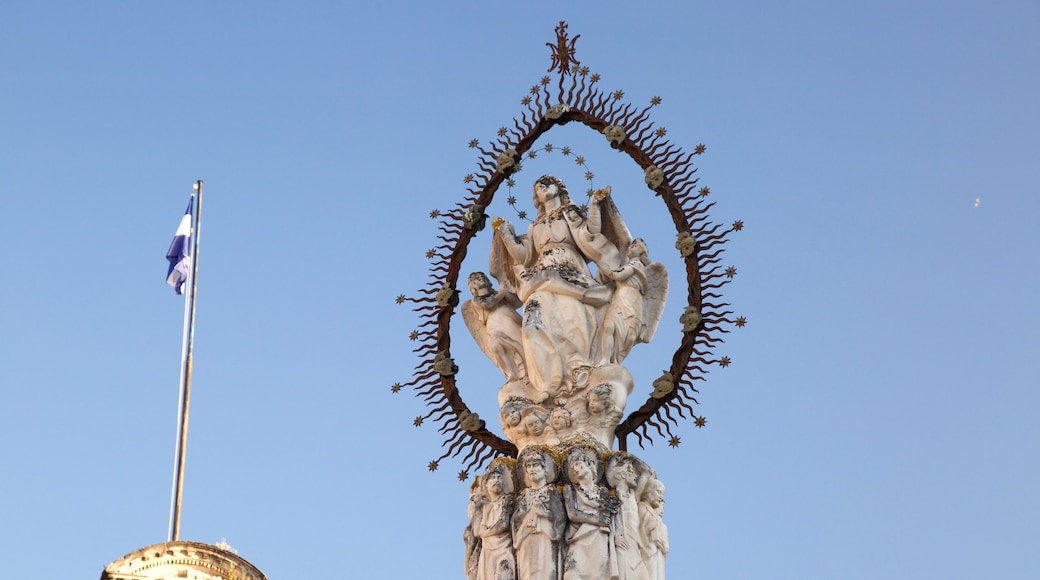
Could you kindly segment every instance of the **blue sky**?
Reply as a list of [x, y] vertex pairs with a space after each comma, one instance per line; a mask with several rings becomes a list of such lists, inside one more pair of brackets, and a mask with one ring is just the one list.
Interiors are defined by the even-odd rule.
[[[0, 390], [3, 484], [0, 500], [0, 558], [9, 577], [96, 577], [110, 560], [166, 538], [174, 447], [182, 303], [164, 283], [166, 249], [196, 179], [206, 181], [195, 368], [181, 539], [214, 543], [224, 538], [271, 578], [326, 577], [461, 578], [466, 491], [450, 461], [433, 474], [425, 466], [441, 454], [436, 430], [411, 426], [422, 402], [388, 387], [410, 375], [415, 362], [407, 336], [418, 318], [393, 298], [423, 287], [436, 225], [427, 214], [458, 202], [477, 160], [467, 141], [488, 141], [520, 111], [520, 98], [546, 72], [555, 23], [568, 21], [579, 59], [634, 104], [662, 96], [653, 120], [685, 149], [704, 142], [698, 175], [712, 190], [714, 222], [746, 222], [727, 245], [726, 262], [739, 270], [725, 297], [749, 322], [717, 350], [734, 361], [701, 384], [698, 409], [708, 426], [679, 425], [682, 445], [634, 449], [666, 482], [671, 578], [1034, 578], [1040, 571], [1039, 379], [1040, 157], [1040, 6], [1031, 2], [816, 2], [486, 3], [62, 2], [9, 3], [0, 19], [0, 187], [6, 211]], [[674, 258], [666, 218], [633, 164], [619, 163], [601, 137], [567, 126], [542, 139], [582, 151], [600, 187], [609, 183], [630, 227], [666, 265]], [[496, 373], [460, 329], [455, 341], [470, 404], [492, 418]], [[657, 340], [632, 352], [637, 382], [655, 379], [674, 346], [681, 295], [673, 290]], [[544, 155], [517, 176], [519, 200], [542, 172], [582, 182], [569, 161]], [[475, 246], [471, 271], [486, 268]]]

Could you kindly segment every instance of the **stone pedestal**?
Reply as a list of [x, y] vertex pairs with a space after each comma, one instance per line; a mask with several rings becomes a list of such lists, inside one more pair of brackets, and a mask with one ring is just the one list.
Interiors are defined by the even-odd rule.
[[668, 547], [667, 529], [662, 520], [664, 484], [657, 480], [654, 470], [633, 455], [622, 451], [610, 451], [592, 437], [581, 437], [561, 445], [531, 445], [524, 448], [517, 459], [499, 458], [472, 485], [468, 511], [469, 522], [464, 531], [466, 578], [472, 580], [662, 580]]

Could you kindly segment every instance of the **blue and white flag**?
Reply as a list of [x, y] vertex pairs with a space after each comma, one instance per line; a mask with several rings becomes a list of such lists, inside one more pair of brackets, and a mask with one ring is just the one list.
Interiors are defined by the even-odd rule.
[[192, 226], [192, 210], [194, 195], [189, 202], [187, 209], [179, 225], [167, 254], [169, 265], [167, 276], [167, 284], [173, 287], [177, 294], [182, 294], [182, 288], [188, 277], [191, 266], [191, 253], [190, 242]]

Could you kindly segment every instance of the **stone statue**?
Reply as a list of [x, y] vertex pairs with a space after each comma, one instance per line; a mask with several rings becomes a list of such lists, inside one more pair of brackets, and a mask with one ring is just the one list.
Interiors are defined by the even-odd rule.
[[598, 333], [595, 356], [600, 364], [620, 364], [636, 343], [648, 343], [653, 336], [663, 313], [668, 283], [667, 272], [662, 264], [649, 262], [647, 246], [640, 237], [630, 243], [627, 249], [627, 260], [619, 269], [605, 272], [615, 283], [614, 293], [603, 317], [603, 322]]
[[626, 452], [618, 452], [610, 455], [606, 461], [606, 481], [614, 488], [618, 504], [614, 525], [619, 574], [622, 580], [649, 580], [649, 573], [644, 562], [644, 551], [641, 538], [638, 500], [650, 476], [650, 469], [641, 465], [638, 474], [636, 468], [638, 459]]
[[510, 522], [514, 511], [515, 499], [513, 492], [513, 478], [509, 459], [500, 458], [493, 461], [481, 479], [481, 486], [486, 497], [481, 510], [480, 519], [475, 532], [481, 543], [475, 574], [476, 580], [499, 580], [501, 570], [506, 567], [512, 575], [508, 578], [515, 578], [516, 563], [513, 548]]
[[495, 291], [488, 277], [482, 272], [473, 272], [468, 278], [468, 287], [474, 298], [463, 303], [461, 310], [463, 318], [470, 332], [481, 349], [488, 357], [503, 373], [508, 381], [522, 381], [525, 377], [523, 349], [520, 339], [521, 318], [516, 310], [522, 305], [514, 293], [506, 291]]
[[643, 552], [643, 559], [647, 567], [650, 580], [665, 580], [665, 561], [669, 548], [667, 528], [662, 519], [665, 487], [663, 483], [656, 479], [650, 479], [642, 495], [639, 505], [640, 534], [642, 539]]
[[467, 511], [468, 523], [463, 534], [463, 539], [466, 549], [464, 567], [467, 580], [476, 580], [478, 563], [481, 549], [481, 542], [476, 532], [481, 523], [483, 506], [487, 499], [478, 476], [470, 489], [470, 497]]
[[[661, 264], [649, 260], [646, 244], [640, 239], [633, 239], [610, 195], [610, 186], [593, 193], [587, 212], [572, 202], [565, 186], [557, 177], [545, 175], [534, 182], [532, 199], [538, 214], [525, 233], [518, 235], [511, 223], [499, 217], [493, 218], [489, 272], [501, 285], [496, 293], [487, 274], [473, 273], [468, 282], [474, 297], [461, 306], [464, 320], [479, 345], [507, 378], [498, 396], [507, 437], [521, 449], [526, 445], [559, 443], [587, 433], [609, 447], [635, 382], [622, 363], [635, 344], [647, 342], [653, 337], [662, 315], [668, 284], [667, 272]], [[585, 413], [580, 404], [594, 387], [609, 390], [611, 404], [603, 404], [603, 411]], [[505, 412], [507, 402], [521, 400], [537, 407], [537, 418], [525, 419], [524, 429], [516, 427], [514, 411]], [[536, 424], [550, 419], [551, 431]], [[560, 409], [572, 414], [569, 421]]]
[[605, 203], [613, 211], [597, 212], [592, 230], [584, 212], [570, 200], [566, 187], [557, 177], [544, 176], [535, 182], [533, 199], [538, 214], [524, 235], [517, 235], [510, 223], [499, 217], [492, 220], [494, 230], [489, 267], [493, 276], [516, 292], [523, 305], [521, 337], [533, 401], [540, 402], [561, 395], [568, 395], [586, 386], [593, 363], [592, 356], [593, 339], [601, 318], [601, 310], [610, 300], [612, 288], [592, 276], [589, 265], [594, 264], [601, 270], [619, 269], [616, 235], [618, 231], [628, 232], [612, 202]]
[[564, 503], [569, 522], [566, 532], [566, 552], [564, 568], [564, 580], [614, 580], [618, 578], [618, 567], [612, 534], [615, 506], [608, 489], [599, 484], [601, 470], [599, 458], [593, 449], [578, 446], [572, 449], [566, 456], [565, 467], [568, 483], [564, 488]]
[[[498, 216], [494, 218], [488, 273], [475, 272], [466, 280], [473, 297], [461, 305], [462, 318], [484, 354], [502, 371], [506, 382], [497, 392], [502, 429], [518, 449], [518, 461], [496, 458], [471, 492], [469, 525], [464, 535], [466, 580], [663, 580], [668, 543], [662, 517], [663, 487], [646, 464], [626, 452], [613, 451], [614, 436], [637, 381], [622, 364], [634, 345], [651, 341], [660, 322], [668, 286], [668, 275], [661, 263], [651, 262], [643, 239], [633, 239], [606, 187], [592, 194], [587, 212], [572, 202], [562, 180], [544, 175], [533, 184], [533, 202], [538, 214], [525, 233], [517, 234], [512, 224]], [[449, 377], [459, 370], [444, 351], [436, 371]], [[654, 381], [654, 396], [664, 396], [674, 388], [674, 379]], [[519, 480], [520, 491], [514, 495], [514, 481]]]
[[566, 517], [561, 495], [554, 482], [558, 471], [556, 461], [551, 451], [544, 447], [530, 446], [519, 454], [518, 471], [522, 489], [519, 494], [512, 521], [519, 580], [559, 580], [562, 567], [562, 547], [561, 543], [566, 522]]

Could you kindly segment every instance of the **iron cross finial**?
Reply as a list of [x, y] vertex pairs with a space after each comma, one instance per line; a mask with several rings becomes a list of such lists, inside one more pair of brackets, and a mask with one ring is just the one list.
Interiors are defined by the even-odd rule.
[[548, 71], [558, 70], [562, 76], [566, 75], [574, 70], [581, 63], [574, 58], [575, 48], [575, 42], [581, 36], [578, 35], [568, 41], [567, 26], [566, 22], [562, 21], [554, 28], [557, 35], [556, 43], [546, 43], [550, 48], [552, 52], [551, 57], [551, 64]]

